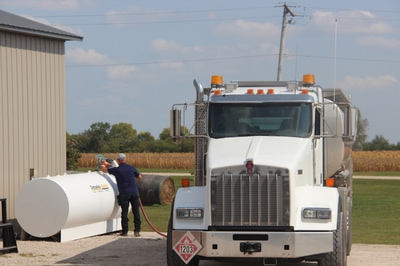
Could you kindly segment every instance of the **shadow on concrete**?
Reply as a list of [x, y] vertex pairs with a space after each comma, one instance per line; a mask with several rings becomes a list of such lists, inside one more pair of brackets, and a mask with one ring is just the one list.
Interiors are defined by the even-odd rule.
[[60, 264], [63, 265], [128, 265], [143, 266], [166, 265], [166, 257], [165, 252], [166, 246], [166, 241], [162, 239], [149, 239], [125, 237], [127, 238], [120, 238], [114, 241], [90, 250], [85, 251], [75, 256], [57, 262], [56, 265]]

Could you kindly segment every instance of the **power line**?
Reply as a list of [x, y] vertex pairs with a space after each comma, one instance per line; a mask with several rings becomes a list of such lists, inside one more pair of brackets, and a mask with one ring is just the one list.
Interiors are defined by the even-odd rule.
[[[400, 13], [400, 11], [388, 10], [383, 10], [365, 9], [357, 9], [359, 10], [378, 13], [380, 12], [385, 13]], [[355, 9], [349, 9], [337, 8], [333, 8], [315, 7], [307, 7], [305, 8], [312, 9], [330, 10], [348, 11], [352, 11]]]
[[179, 60], [155, 61], [143, 62], [129, 63], [121, 64], [115, 63], [111, 64], [107, 64], [85, 65], [80, 65], [66, 66], [67, 68], [82, 67], [101, 67], [114, 66], [118, 66], [125, 65], [123, 66], [139, 65], [160, 64], [181, 63], [181, 62], [185, 63], [194, 62], [213, 61], [226, 60], [238, 59], [247, 58], [255, 58], [260, 57], [277, 56], [273, 54], [265, 55], [248, 55], [242, 56], [220, 57], [207, 58], [197, 59], [187, 59]]
[[[83, 17], [93, 17], [116, 16], [126, 16], [149, 15], [158, 15], [175, 14], [196, 13], [219, 12], [236, 11], [251, 10], [255, 10], [275, 8], [277, 6], [261, 6], [257, 7], [241, 7], [235, 8], [213, 9], [187, 10], [177, 11], [165, 11], [143, 12], [125, 12], [114, 14], [86, 14], [64, 15], [38, 15], [38, 17], [47, 18], [65, 18], [72, 17], [70, 18]], [[333, 8], [315, 7], [310, 7], [304, 6], [304, 9], [310, 9], [331, 10], [350, 11], [354, 11], [354, 9]], [[366, 9], [362, 9], [362, 11], [374, 12], [391, 13], [400, 13], [400, 11], [388, 10], [380, 10]]]
[[[81, 18], [90, 17], [112, 17], [148, 15], [158, 15], [196, 13], [213, 12], [219, 12], [251, 10], [256, 10], [274, 8], [273, 6], [262, 6], [258, 7], [229, 8], [221, 9], [209, 9], [195, 10], [173, 11], [138, 12], [125, 12], [113, 14], [87, 14], [65, 15], [43, 15], [37, 16], [43, 18], [72, 18], [83, 17]], [[219, 18], [207, 18], [183, 20], [146, 21], [136, 22], [121, 22], [87, 23], [77, 23], [59, 24], [66, 26], [87, 26], [110, 25], [134, 25], [170, 23], [188, 23], [201, 22], [222, 21], [242, 19], [256, 19], [275, 18], [280, 16], [271, 15], [273, 16], [255, 16], [241, 17]], [[370, 20], [393, 21], [400, 21], [400, 18], [370, 18], [366, 17], [360, 18], [341, 16], [326, 16], [304, 15], [302, 16], [310, 18], [315, 17], [323, 17], [328, 19], [337, 18], [344, 20]], [[355, 11], [352, 9], [329, 8], [315, 7], [304, 7], [304, 9], [338, 10], [347, 11]], [[364, 10], [362, 11], [393, 13], [400, 13], [400, 11], [376, 10]]]
[[[262, 16], [239, 17], [221, 18], [210, 18], [206, 19], [202, 18], [198, 19], [182, 20], [174, 20], [152, 21], [126, 22], [111, 22], [89, 23], [59, 23], [59, 25], [64, 26], [93, 26], [116, 25], [144, 25], [148, 24], [148, 25], [152, 24], [179, 23], [199, 23], [197, 22], [205, 23], [219, 21], [226, 21], [242, 19], [245, 20], [253, 20], [271, 18], [277, 18], [281, 16], [275, 15], [268, 16], [264, 15]], [[303, 17], [310, 18], [320, 17], [328, 19], [352, 20], [367, 20], [372, 21], [376, 20], [383, 21], [400, 21], [400, 19], [380, 18], [360, 18], [340, 16], [325, 16], [307, 15], [303, 15]]]
[[201, 22], [224, 21], [242, 19], [252, 20], [255, 19], [275, 18], [281, 16], [277, 16], [273, 15], [274, 16], [267, 16], [251, 17], [247, 17], [225, 18], [220, 18], [206, 19], [208, 20], [203, 19], [183, 20], [179, 20], [157, 21], [152, 21], [130, 22], [117, 22], [91, 23], [87, 23], [81, 24], [83, 23], [73, 24], [61, 24], [59, 25], [68, 26], [88, 26], [109, 25], [136, 25], [151, 24], [155, 24], [176, 23], [184, 23]]
[[[100, 67], [121, 66], [144, 65], [159, 64], [182, 63], [199, 62], [216, 61], [231, 60], [251, 58], [270, 57], [275, 57], [279, 54], [260, 54], [258, 55], [245, 55], [241, 56], [219, 57], [207, 58], [193, 59], [173, 60], [159, 61], [139, 62], [120, 64], [116, 63], [112, 64], [97, 64], [89, 65], [91, 64], [83, 65], [67, 65], [66, 68], [94, 67]], [[366, 58], [344, 57], [337, 57], [337, 60], [352, 61], [376, 62], [387, 63], [400, 63], [400, 60], [382, 59]], [[296, 57], [314, 58], [327, 59], [332, 60], [332, 56], [313, 55], [299, 54], [295, 55], [291, 54], [286, 55], [286, 57], [293, 57], [298, 56]]]
[[147, 15], [157, 15], [176, 14], [197, 13], [214, 12], [218, 12], [235, 11], [239, 10], [240, 11], [257, 9], [255, 10], [263, 9], [274, 8], [274, 6], [265, 6], [261, 7], [244, 7], [236, 8], [214, 9], [193, 10], [177, 11], [165, 11], [143, 12], [125, 12], [114, 14], [89, 14], [67, 15], [41, 15], [40, 17], [46, 18], [47, 17], [81, 17], [91, 17], [112, 16], [126, 16]]

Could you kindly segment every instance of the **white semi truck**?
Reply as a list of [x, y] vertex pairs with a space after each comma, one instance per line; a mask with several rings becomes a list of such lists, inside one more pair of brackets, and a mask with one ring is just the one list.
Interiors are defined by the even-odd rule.
[[351, 147], [356, 138], [357, 120], [357, 111], [340, 89], [325, 89], [315, 84], [314, 74], [306, 74], [300, 82], [262, 81], [235, 81], [224, 84], [222, 76], [212, 76], [210, 88], [206, 88], [195, 78], [194, 83], [197, 97], [194, 103], [175, 104], [171, 111], [171, 136], [177, 141], [183, 138], [180, 129], [184, 120], [182, 116], [189, 106], [194, 106], [194, 133], [189, 136], [195, 138], [195, 177], [194, 186], [185, 186], [178, 190], [171, 208], [167, 242], [167, 260], [169, 266], [198, 265], [200, 260], [245, 261], [270, 265], [308, 261], [318, 261], [319, 265], [346, 266], [352, 243], [352, 166]]

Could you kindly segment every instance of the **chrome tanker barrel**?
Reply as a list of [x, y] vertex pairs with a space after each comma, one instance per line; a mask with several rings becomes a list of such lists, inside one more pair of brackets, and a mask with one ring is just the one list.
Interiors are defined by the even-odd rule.
[[114, 176], [100, 172], [89, 172], [85, 173], [40, 178], [36, 178], [24, 185], [20, 191], [16, 199], [15, 209], [17, 221], [25, 232], [35, 237], [44, 238], [50, 237], [60, 233], [60, 241], [62, 242], [121, 230], [120, 215], [120, 209], [117, 203], [116, 197], [118, 190]]
[[325, 99], [324, 116], [324, 129], [323, 129], [325, 137], [324, 146], [324, 153], [325, 177], [330, 177], [334, 175], [336, 171], [340, 168], [343, 162], [344, 158], [345, 144], [342, 138], [344, 131], [344, 117], [343, 113], [339, 107], [335, 104], [329, 100]]
[[357, 118], [358, 111], [351, 103], [351, 96], [346, 97], [341, 89], [323, 89], [324, 105], [324, 124], [323, 135], [325, 136], [324, 147], [324, 167], [325, 169], [324, 174], [326, 178], [331, 176], [344, 164], [352, 173], [351, 145], [355, 142], [357, 134], [357, 124], [358, 116]]

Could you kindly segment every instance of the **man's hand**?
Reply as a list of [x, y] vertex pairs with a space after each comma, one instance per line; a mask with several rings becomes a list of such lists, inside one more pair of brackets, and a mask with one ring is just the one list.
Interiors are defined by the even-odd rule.
[[102, 172], [107, 173], [108, 173], [108, 169], [107, 168], [103, 163], [100, 167]]

